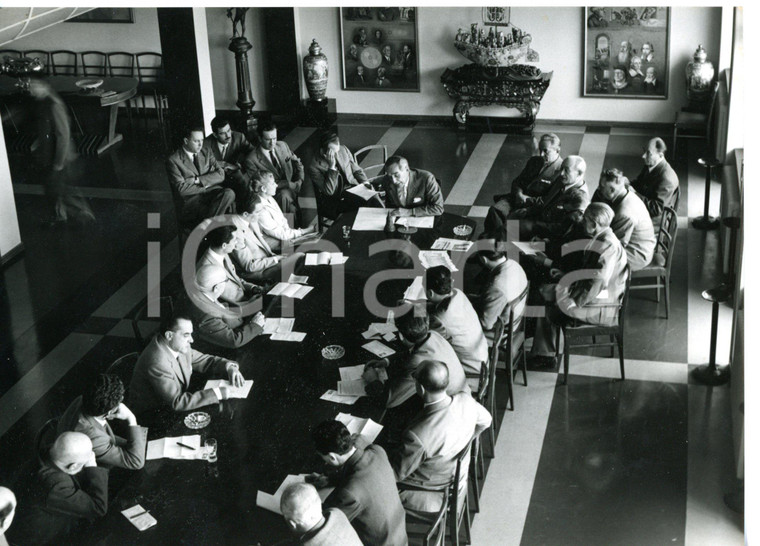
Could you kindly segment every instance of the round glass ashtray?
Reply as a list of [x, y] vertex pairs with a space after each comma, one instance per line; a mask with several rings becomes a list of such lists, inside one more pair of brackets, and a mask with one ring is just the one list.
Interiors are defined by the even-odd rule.
[[461, 225], [455, 226], [453, 229], [454, 234], [458, 236], [468, 236], [472, 233], [473, 229], [472, 227], [468, 225], [463, 224]]
[[185, 417], [184, 423], [188, 428], [193, 429], [200, 429], [204, 428], [210, 424], [211, 418], [209, 414], [204, 412], [193, 412]]
[[342, 358], [345, 354], [345, 350], [343, 346], [337, 345], [328, 345], [321, 350], [322, 357], [328, 360], [336, 360]]

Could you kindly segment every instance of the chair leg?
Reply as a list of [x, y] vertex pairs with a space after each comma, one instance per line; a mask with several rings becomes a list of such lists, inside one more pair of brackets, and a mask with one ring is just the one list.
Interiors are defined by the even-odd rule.
[[471, 521], [469, 509], [469, 502], [466, 498], [465, 501], [466, 503], [463, 509], [464, 511], [465, 537], [465, 544], [470, 546], [471, 542]]
[[524, 384], [527, 388], [528, 384], [527, 375], [526, 352], [524, 346], [523, 347], [521, 357], [522, 364], [521, 366]]
[[676, 155], [677, 134], [677, 126], [674, 126], [673, 134], [672, 149], [672, 155], [671, 157], [673, 161], [675, 161]]
[[610, 344], [611, 355], [610, 353], [610, 358], [613, 358], [614, 356], [614, 349], [615, 337], [614, 335], [610, 335], [609, 337], [611, 345]]
[[511, 356], [507, 358], [506, 367], [508, 386], [508, 408], [510, 411], [514, 411], [514, 404], [513, 381], [513, 372], [512, 361]]
[[666, 310], [666, 319], [669, 319], [670, 301], [670, 281], [669, 276], [665, 275], [664, 290]]
[[470, 476], [473, 494], [472, 496], [473, 500], [473, 513], [479, 513], [479, 486], [477, 476], [477, 471], [471, 471]]
[[567, 384], [569, 370], [570, 348], [569, 343], [567, 338], [565, 336], [564, 357], [563, 380], [563, 384]]
[[624, 335], [620, 334], [616, 336], [618, 344], [618, 348], [620, 365], [621, 376], [621, 380], [625, 380], [624, 359], [624, 341], [623, 336]]
[[[454, 505], [450, 505], [451, 515], [450, 532], [451, 536], [452, 544], [456, 546], [459, 546], [459, 520], [458, 507], [455, 503]], [[445, 537], [443, 542], [445, 545]]]

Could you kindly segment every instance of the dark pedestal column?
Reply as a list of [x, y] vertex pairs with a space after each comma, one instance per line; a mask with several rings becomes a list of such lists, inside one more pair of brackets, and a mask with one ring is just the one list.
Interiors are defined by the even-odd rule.
[[322, 101], [315, 101], [308, 99], [301, 101], [301, 109], [300, 122], [302, 125], [322, 128], [326, 129], [336, 123], [337, 119], [335, 99], [330, 98]]
[[284, 117], [291, 121], [295, 120], [299, 110], [300, 102], [299, 72], [300, 68], [298, 52], [296, 48], [294, 8], [263, 8], [266, 48], [268, 93], [267, 97], [268, 109], [273, 116]]
[[257, 121], [253, 114], [253, 110], [255, 102], [252, 96], [250, 77], [247, 53], [252, 47], [245, 37], [240, 36], [232, 39], [228, 49], [235, 54], [237, 82], [238, 98], [236, 104], [241, 112], [241, 125], [244, 129], [245, 134], [250, 138], [256, 132], [257, 126]]

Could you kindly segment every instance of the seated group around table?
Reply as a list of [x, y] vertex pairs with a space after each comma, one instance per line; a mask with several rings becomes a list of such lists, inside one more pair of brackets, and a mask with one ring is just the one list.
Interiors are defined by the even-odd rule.
[[[481, 370], [492, 344], [504, 344], [511, 331], [494, 340], [497, 319], [517, 330], [526, 309], [528, 278], [547, 311], [537, 319], [530, 357], [535, 366], [554, 366], [560, 348], [555, 346], [557, 327], [577, 321], [599, 325], [613, 324], [629, 270], [637, 270], [664, 258], [656, 253], [655, 240], [664, 207], [674, 207], [679, 180], [664, 158], [666, 147], [660, 138], [650, 139], [643, 154], [644, 168], [632, 183], [616, 168], [603, 172], [593, 199], [589, 199], [583, 157], [561, 157], [559, 137], [550, 133], [539, 140], [540, 156], [530, 158], [508, 193], [496, 196], [481, 237], [494, 243], [476, 251], [479, 282], [471, 295], [454, 286], [451, 270], [444, 266], [429, 267], [424, 275], [425, 305], [415, 302], [394, 320], [404, 348], [390, 357], [368, 361], [363, 373], [367, 395], [386, 408], [383, 424], [388, 430], [387, 450], [350, 434], [340, 421], [325, 421], [312, 428], [315, 451], [326, 464], [323, 471], [312, 474], [307, 483], [290, 485], [281, 497], [281, 513], [301, 544], [406, 545], [405, 512], [431, 518], [441, 507], [442, 493], [423, 490], [445, 486], [452, 478], [458, 456], [491, 422], [491, 414], [474, 399]], [[200, 223], [219, 213], [232, 213], [232, 224], [207, 228], [207, 246], [197, 263], [194, 289], [181, 310], [166, 318], [138, 358], [125, 402], [125, 386], [117, 375], [97, 374], [61, 416], [56, 429], [38, 442], [39, 468], [33, 481], [31, 503], [19, 512], [9, 534], [12, 544], [59, 544], [70, 532], [107, 512], [109, 470], [136, 471], [144, 467], [147, 429], [137, 424], [160, 411], [183, 412], [218, 403], [230, 395], [227, 386], [191, 391], [194, 373], [224, 378], [235, 387], [245, 382], [237, 361], [193, 349], [194, 336], [219, 350], [241, 348], [263, 332], [262, 296], [268, 282], [286, 277], [299, 266], [301, 253], [286, 253], [286, 242], [311, 234], [314, 228], [291, 228], [283, 212], [297, 210], [297, 195], [303, 181], [303, 166], [286, 144], [277, 141], [277, 128], [267, 123], [259, 126], [260, 144], [255, 147], [217, 118], [205, 142], [201, 131], [189, 131], [182, 148], [166, 161], [170, 179], [185, 202], [182, 210]], [[382, 181], [386, 202], [395, 216], [442, 215], [443, 201], [439, 184], [430, 172], [410, 168], [405, 158], [394, 156], [387, 160]], [[344, 211], [357, 204], [344, 196], [346, 189], [368, 180], [349, 151], [332, 135], [327, 135], [309, 171], [316, 186]], [[521, 233], [545, 243], [546, 252], [522, 256], [522, 264], [508, 255], [507, 233], [511, 220], [519, 220]], [[12, 492], [0, 488], [0, 521], [8, 521], [16, 507]], [[315, 487], [335, 486], [323, 505]], [[457, 489], [466, 495], [466, 470]], [[110, 427], [119, 421], [121, 437]], [[234, 213], [237, 202], [245, 209]]]

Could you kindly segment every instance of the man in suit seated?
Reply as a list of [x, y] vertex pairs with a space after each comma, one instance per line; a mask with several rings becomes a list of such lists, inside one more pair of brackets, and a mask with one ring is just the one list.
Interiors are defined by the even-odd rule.
[[335, 217], [340, 213], [366, 206], [381, 206], [378, 196], [368, 200], [346, 191], [361, 184], [369, 186], [367, 177], [348, 148], [341, 145], [338, 136], [333, 133], [327, 133], [321, 137], [319, 153], [315, 155], [309, 168], [310, 177], [315, 187], [321, 194], [321, 213], [326, 216]]
[[656, 244], [656, 239], [651, 218], [646, 207], [638, 195], [629, 189], [628, 179], [617, 168], [603, 172], [600, 178], [599, 186], [593, 197], [592, 201], [606, 203], [612, 208], [615, 215], [610, 226], [613, 232], [625, 249], [631, 271], [635, 271], [645, 268], [652, 260]]
[[382, 180], [383, 188], [386, 193], [386, 206], [393, 209], [390, 215], [397, 216], [440, 216], [444, 210], [444, 203], [440, 187], [433, 174], [427, 171], [410, 168], [406, 159], [400, 156], [395, 155], [388, 158], [384, 166], [385, 175]]
[[[450, 343], [461, 363], [466, 374], [478, 376], [481, 370], [481, 364], [488, 361], [488, 346], [477, 314], [470, 301], [463, 292], [452, 285], [451, 271], [445, 266], [436, 266], [427, 269], [425, 282], [429, 316], [430, 330], [438, 333]], [[478, 378], [468, 380], [469, 387], [475, 391], [478, 387]]]
[[[434, 361], [423, 361], [415, 374], [416, 390], [425, 403], [422, 411], [408, 423], [401, 446], [388, 454], [398, 482], [420, 487], [441, 487], [449, 483], [455, 471], [457, 456], [470, 444], [471, 440], [490, 426], [492, 419], [488, 411], [476, 401], [469, 393], [447, 394], [449, 379], [448, 369], [444, 364]], [[426, 514], [434, 513], [440, 510], [443, 498], [440, 492], [401, 490], [400, 494], [402, 502], [407, 511]], [[461, 468], [461, 480], [459, 486], [459, 498], [467, 494], [467, 466]], [[469, 462], [469, 457], [465, 457], [465, 464]]]
[[364, 544], [380, 546], [405, 546], [408, 542], [405, 527], [405, 514], [399, 496], [393, 471], [383, 448], [374, 444], [366, 445], [366, 441], [359, 436], [354, 440], [344, 424], [335, 420], [328, 420], [319, 424], [311, 433], [317, 452], [328, 468], [327, 476], [313, 474], [307, 478], [318, 486], [334, 485], [335, 489], [326, 501], [325, 506], [338, 508], [343, 511]]
[[362, 546], [361, 540], [343, 512], [337, 508], [328, 508], [323, 514], [321, 500], [317, 491], [313, 485], [305, 483], [294, 483], [287, 487], [283, 493], [280, 502], [280, 510], [286, 522], [298, 539], [298, 544], [309, 546]]
[[69, 543], [66, 538], [81, 526], [106, 514], [108, 505], [108, 469], [97, 466], [90, 439], [84, 434], [77, 432], [64, 432], [58, 436], [54, 443], [39, 454], [40, 464], [32, 489], [30, 501], [25, 510], [19, 510], [16, 523], [8, 535], [11, 545], [55, 545]]
[[275, 198], [283, 213], [294, 213], [299, 224], [300, 208], [298, 202], [298, 196], [304, 180], [304, 168], [300, 159], [294, 154], [286, 143], [278, 140], [277, 126], [272, 121], [262, 121], [258, 125], [259, 146], [247, 155], [245, 162], [246, 171], [251, 177], [255, 171], [265, 171], [273, 174], [277, 187]]
[[203, 130], [199, 128], [193, 128], [186, 133], [181, 147], [169, 156], [166, 162], [166, 168], [170, 183], [182, 203], [180, 214], [182, 224], [194, 227], [204, 219], [223, 214], [234, 212], [235, 193], [232, 189], [223, 187], [225, 176], [224, 170], [218, 165], [214, 156], [209, 150], [203, 148], [204, 137]]
[[247, 344], [254, 338], [262, 333], [265, 320], [262, 313], [258, 312], [250, 316], [244, 316], [242, 309], [235, 304], [224, 303], [219, 300], [225, 289], [228, 279], [225, 271], [221, 268], [206, 265], [199, 268], [196, 272], [196, 291], [190, 294], [191, 310], [196, 328], [198, 338], [210, 344], [224, 348], [235, 349]]
[[529, 198], [542, 197], [547, 193], [551, 185], [560, 173], [563, 160], [560, 154], [561, 141], [555, 133], [549, 133], [541, 136], [539, 143], [539, 155], [529, 158], [524, 168], [512, 182], [510, 193], [494, 195], [494, 205], [489, 208], [484, 224], [485, 230], [490, 233], [494, 233], [503, 227], [507, 216], [513, 208], [523, 207]]
[[242, 167], [246, 157], [254, 148], [243, 133], [232, 130], [228, 119], [222, 116], [216, 116], [211, 122], [212, 133], [205, 138], [202, 148], [213, 155], [218, 165], [223, 169], [225, 176], [225, 184], [234, 190], [237, 198], [237, 209], [241, 210], [250, 195], [250, 181], [247, 175], [243, 172]]
[[[510, 308], [508, 304], [520, 296], [527, 286], [527, 277], [521, 265], [516, 261], [508, 258], [506, 252], [498, 250], [500, 242], [496, 241], [496, 250], [482, 250], [477, 255], [481, 264], [487, 272], [487, 276], [482, 286], [476, 305], [481, 326], [489, 345], [493, 345], [495, 324], [499, 317], [503, 320], [505, 331], [508, 326]], [[518, 302], [514, 310], [514, 327], [518, 327], [524, 311], [525, 302]]]
[[[541, 293], [547, 305], [545, 317], [538, 317], [530, 358], [533, 364], [539, 367], [552, 367], [556, 364], [555, 357], [557, 350], [555, 343], [558, 325], [571, 323], [575, 320], [596, 325], [610, 325], [616, 323], [618, 311], [616, 307], [625, 288], [627, 258], [625, 250], [610, 228], [615, 213], [608, 204], [592, 202], [586, 210], [583, 221], [583, 227], [588, 239], [575, 241], [568, 246], [565, 252], [582, 251], [582, 260], [579, 271], [570, 272], [555, 270], [552, 276], [559, 280], [559, 284], [548, 284], [542, 287]], [[551, 268], [555, 262], [544, 257], [544, 265]], [[568, 282], [561, 278], [565, 273], [570, 273]]]
[[[128, 407], [123, 403], [125, 390], [122, 381], [118, 376], [109, 374], [100, 374], [87, 385], [83, 394], [74, 400], [59, 420], [58, 434], [69, 431], [81, 432], [90, 438], [98, 465], [108, 468], [116, 467], [134, 470], [141, 469], [144, 464], [148, 429], [138, 425], [136, 417]], [[128, 439], [115, 435], [108, 421], [115, 419], [126, 421]]]
[[[413, 375], [423, 360], [434, 360], [440, 362], [448, 368], [449, 383], [447, 392], [452, 395], [464, 391], [470, 393], [464, 370], [454, 349], [439, 333], [429, 330], [428, 316], [423, 309], [415, 308], [395, 319], [400, 339], [407, 349], [385, 358], [370, 361], [366, 364], [363, 377], [367, 385], [368, 394], [384, 399], [387, 408], [397, 408], [415, 395], [414, 379]], [[384, 375], [381, 370], [385, 370], [388, 377], [387, 381], [382, 380]]]
[[289, 274], [295, 270], [300, 259], [305, 255], [301, 252], [294, 252], [288, 256], [275, 253], [267, 241], [260, 227], [258, 217], [258, 210], [240, 215], [232, 215], [231, 220], [237, 228], [238, 235], [241, 245], [235, 248], [232, 253], [233, 262], [237, 265], [240, 277], [252, 281], [274, 281], [287, 280]]
[[0, 486], [0, 546], [8, 546], [8, 542], [5, 538], [6, 533], [10, 527], [14, 519], [17, 502], [15, 495], [10, 489]]
[[242, 248], [243, 244], [239, 237], [236, 226], [224, 225], [209, 232], [206, 236], [209, 247], [198, 262], [197, 267], [200, 268], [206, 266], [214, 267], [224, 272], [228, 282], [224, 284], [223, 290], [218, 299], [231, 304], [243, 304], [261, 296], [261, 288], [254, 284], [240, 278], [229, 255], [238, 248]]
[[664, 157], [667, 147], [664, 141], [660, 138], [653, 138], [648, 143], [642, 156], [644, 167], [637, 177], [632, 181], [631, 185], [643, 202], [649, 212], [656, 234], [658, 233], [663, 210], [666, 206], [671, 207], [675, 206], [676, 194], [679, 187], [679, 181], [675, 172]]
[[233, 386], [243, 386], [244, 380], [237, 362], [199, 352], [191, 348], [193, 340], [193, 324], [188, 316], [178, 314], [163, 321], [159, 331], [142, 352], [136, 364], [129, 390], [130, 405], [138, 415], [167, 406], [178, 412], [191, 410], [227, 399], [228, 393], [226, 386], [192, 392], [188, 391], [193, 373], [207, 373], [212, 371], [221, 376], [225, 374]]

